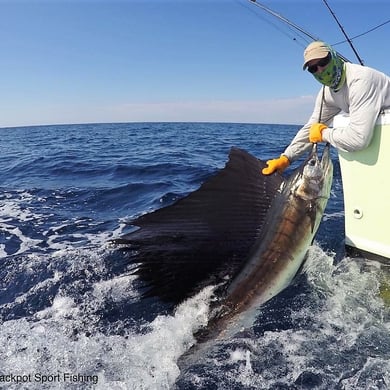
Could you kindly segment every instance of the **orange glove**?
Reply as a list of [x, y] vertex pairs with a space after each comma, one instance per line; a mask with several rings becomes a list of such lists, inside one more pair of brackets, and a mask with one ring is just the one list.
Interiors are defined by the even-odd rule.
[[321, 142], [323, 141], [322, 136], [322, 134], [323, 130], [327, 128], [327, 126], [321, 123], [313, 123], [315, 124], [311, 125], [309, 136], [309, 141], [312, 143], [316, 143]]
[[267, 161], [267, 167], [262, 169], [262, 173], [265, 175], [269, 175], [277, 171], [281, 173], [290, 165], [290, 161], [289, 160], [285, 155], [281, 155], [279, 158], [270, 160]]

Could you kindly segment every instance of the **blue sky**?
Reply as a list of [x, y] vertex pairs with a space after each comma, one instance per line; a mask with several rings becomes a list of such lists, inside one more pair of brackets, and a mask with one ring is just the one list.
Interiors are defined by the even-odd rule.
[[[282, 23], [266, 14], [247, 0], [0, 0], [0, 44], [1, 62], [0, 127], [45, 124], [72, 123], [160, 121], [202, 121], [303, 124], [310, 115], [319, 85], [309, 73], [302, 70], [302, 52], [308, 42]], [[344, 38], [322, 0], [275, 0], [261, 2], [314, 35], [332, 44], [343, 41]], [[327, 0], [351, 37], [362, 33], [390, 18], [390, 0]], [[390, 34], [390, 22], [381, 28], [353, 41], [366, 64], [390, 75], [390, 65], [387, 41]], [[353, 62], [357, 61], [348, 45], [344, 43], [335, 47]]]

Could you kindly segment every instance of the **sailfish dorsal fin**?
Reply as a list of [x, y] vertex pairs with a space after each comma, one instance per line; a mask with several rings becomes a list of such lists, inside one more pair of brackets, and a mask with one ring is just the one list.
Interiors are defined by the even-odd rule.
[[264, 176], [260, 171], [266, 164], [244, 150], [232, 148], [229, 155], [229, 160], [223, 169], [203, 183], [200, 188], [172, 205], [142, 216], [131, 222], [140, 229], [115, 240], [136, 252], [135, 261], [139, 264], [136, 273], [148, 284], [147, 295], [159, 295], [162, 299], [178, 302], [190, 296], [199, 285], [209, 280], [211, 275], [224, 275], [237, 269], [246, 259], [256, 239], [261, 232], [266, 214], [283, 179], [279, 174]]

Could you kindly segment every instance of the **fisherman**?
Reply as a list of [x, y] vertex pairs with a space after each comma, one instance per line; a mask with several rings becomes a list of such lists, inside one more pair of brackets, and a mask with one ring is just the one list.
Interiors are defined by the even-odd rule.
[[[277, 171], [282, 172], [294, 161], [307, 151], [311, 147], [311, 143], [328, 142], [337, 149], [348, 152], [358, 151], [368, 147], [372, 139], [375, 123], [382, 109], [390, 108], [390, 77], [374, 69], [361, 65], [345, 62], [330, 45], [321, 41], [315, 41], [308, 45], [304, 52], [304, 59], [303, 70], [307, 69], [323, 86], [316, 99], [314, 110], [309, 120], [297, 133], [292, 141], [279, 158], [267, 160], [267, 167], [262, 170], [263, 174], [268, 175]], [[332, 119], [342, 111], [350, 115], [350, 124], [345, 127], [330, 127]]]

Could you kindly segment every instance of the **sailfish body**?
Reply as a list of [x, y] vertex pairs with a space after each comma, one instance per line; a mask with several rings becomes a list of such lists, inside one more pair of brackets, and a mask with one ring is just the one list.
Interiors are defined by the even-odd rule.
[[299, 269], [318, 228], [330, 193], [333, 169], [327, 144], [320, 159], [315, 145], [307, 160], [286, 179], [277, 173], [267, 176], [260, 174], [265, 163], [239, 148], [232, 148], [226, 166], [197, 190], [170, 206], [142, 216], [131, 223], [139, 229], [114, 241], [129, 249], [138, 265], [136, 272], [147, 285], [146, 295], [157, 295], [164, 299], [178, 303], [208, 284], [222, 283], [223, 287], [219, 292], [221, 310], [217, 316], [211, 320], [209, 325], [213, 330], [212, 334], [221, 333], [237, 315], [253, 310], [277, 294], [289, 284]]
[[237, 313], [255, 309], [287, 287], [297, 273], [305, 258], [307, 251], [313, 240], [318, 228], [330, 194], [333, 175], [333, 166], [329, 156], [329, 146], [326, 146], [321, 160], [317, 157], [316, 147], [306, 161], [291, 175], [289, 179], [283, 182], [268, 211], [262, 233], [256, 241], [246, 263], [227, 289], [224, 312], [227, 318], [233, 317]]

